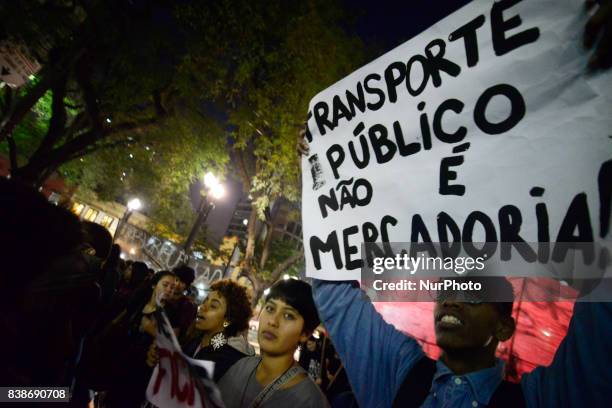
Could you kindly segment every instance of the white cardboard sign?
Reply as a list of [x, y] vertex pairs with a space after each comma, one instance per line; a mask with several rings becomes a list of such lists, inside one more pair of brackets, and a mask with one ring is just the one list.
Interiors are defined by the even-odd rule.
[[[331, 280], [359, 279], [361, 242], [437, 242], [453, 239], [478, 242], [516, 241], [517, 237], [527, 242], [607, 239], [610, 223], [610, 190], [612, 186], [612, 72], [587, 73], [588, 51], [582, 47], [582, 37], [587, 17], [581, 0], [476, 0], [415, 37], [346, 77], [312, 99], [308, 114], [309, 155], [303, 158], [303, 221], [307, 276]], [[452, 236], [451, 231], [459, 231], [460, 237]]]

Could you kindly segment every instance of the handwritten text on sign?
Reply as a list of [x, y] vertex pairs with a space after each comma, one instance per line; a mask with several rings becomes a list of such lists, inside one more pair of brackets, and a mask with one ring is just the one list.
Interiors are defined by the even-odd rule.
[[155, 315], [158, 331], [156, 339], [159, 361], [155, 367], [146, 391], [148, 401], [159, 407], [188, 407], [192, 408], [223, 407], [219, 391], [211, 380], [213, 372], [214, 362], [191, 359], [183, 353], [166, 316], [161, 312]]
[[579, 0], [507, 0], [495, 1], [474, 1], [411, 40], [370, 63], [313, 98], [308, 115], [310, 154], [303, 162], [303, 192], [304, 240], [308, 275], [323, 279], [358, 279], [363, 261], [359, 250], [362, 242], [581, 242], [605, 239], [610, 227], [610, 197], [612, 173], [612, 101], [603, 91], [612, 89], [612, 77], [609, 72], [587, 75], [585, 67], [589, 56], [580, 42], [587, 17]]

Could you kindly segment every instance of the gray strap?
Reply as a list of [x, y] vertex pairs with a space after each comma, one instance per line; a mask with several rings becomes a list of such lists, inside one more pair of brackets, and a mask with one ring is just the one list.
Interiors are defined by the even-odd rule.
[[289, 368], [286, 372], [277, 378], [276, 380], [269, 384], [259, 393], [250, 406], [250, 408], [259, 408], [264, 401], [274, 392], [291, 379], [302, 370], [300, 366], [294, 366]]

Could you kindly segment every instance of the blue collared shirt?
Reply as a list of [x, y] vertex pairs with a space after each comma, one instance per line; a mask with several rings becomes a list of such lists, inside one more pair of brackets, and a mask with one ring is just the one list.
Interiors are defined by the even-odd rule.
[[436, 407], [440, 406], [449, 407], [485, 407], [489, 402], [494, 392], [502, 380], [504, 369], [504, 362], [498, 358], [495, 367], [493, 367], [464, 375], [456, 376], [440, 359], [436, 363], [436, 371], [432, 382], [432, 386], [429, 394], [423, 405], [425, 407]]
[[[402, 333], [386, 322], [374, 308], [367, 296], [351, 282], [333, 282], [314, 280], [314, 297], [321, 318], [344, 364], [349, 380], [360, 406], [364, 408], [377, 407], [391, 407], [397, 393], [406, 376], [424, 354], [416, 340]], [[567, 334], [556, 353], [550, 366], [536, 368], [533, 372], [523, 375], [521, 383], [527, 407], [602, 407], [607, 405], [612, 397], [612, 303], [576, 303]], [[438, 360], [431, 390], [422, 407], [451, 407], [464, 408], [485, 407], [502, 379], [503, 373], [503, 364], [500, 360], [496, 366], [461, 376], [455, 376], [442, 362]]]

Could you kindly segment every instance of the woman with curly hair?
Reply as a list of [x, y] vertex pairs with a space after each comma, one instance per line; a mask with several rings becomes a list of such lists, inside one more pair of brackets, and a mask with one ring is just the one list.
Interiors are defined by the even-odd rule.
[[221, 280], [213, 283], [210, 288], [209, 295], [198, 309], [196, 320], [189, 329], [182, 345], [185, 353], [197, 359], [213, 361], [215, 365], [213, 380], [217, 382], [234, 363], [247, 355], [244, 348], [238, 349], [232, 340], [247, 329], [252, 312], [250, 302], [245, 288], [234, 281], [228, 280]]

